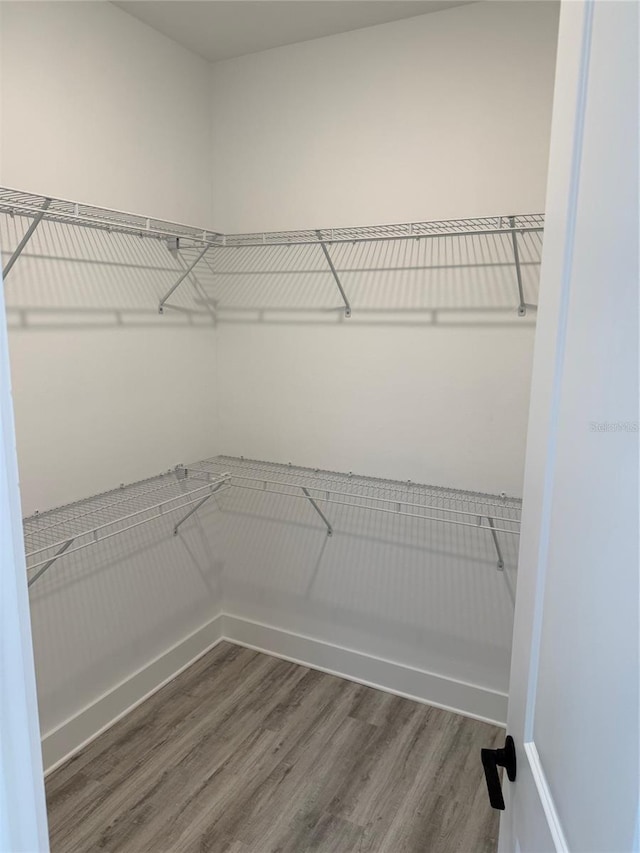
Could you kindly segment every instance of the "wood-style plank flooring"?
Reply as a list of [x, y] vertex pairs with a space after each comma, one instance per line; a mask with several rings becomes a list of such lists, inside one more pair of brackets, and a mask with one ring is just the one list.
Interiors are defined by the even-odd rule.
[[95, 851], [138, 853], [416, 853], [491, 853], [496, 849], [498, 813], [490, 809], [480, 763], [480, 747], [497, 747], [505, 734], [495, 727], [223, 642], [48, 777], [46, 784], [51, 842], [53, 853], [89, 853]]

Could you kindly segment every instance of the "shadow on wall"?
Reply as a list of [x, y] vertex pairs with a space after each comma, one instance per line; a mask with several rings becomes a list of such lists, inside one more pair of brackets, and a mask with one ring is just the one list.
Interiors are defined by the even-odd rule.
[[[215, 315], [195, 275], [189, 275], [175, 294], [171, 311], [160, 317], [158, 309], [159, 301], [184, 272], [184, 262], [160, 240], [47, 221], [41, 223], [10, 272], [5, 285], [5, 294], [9, 327], [29, 331], [84, 328], [101, 329], [125, 328], [210, 327], [215, 323]], [[0, 244], [2, 248], [2, 261], [4, 266], [31, 222], [27, 218], [0, 215]]]
[[225, 612], [407, 665], [502, 690], [507, 689], [513, 613], [512, 597], [517, 559], [517, 536], [503, 536], [501, 541], [506, 567], [499, 572], [491, 538], [487, 531], [415, 519], [386, 516], [342, 506], [331, 506], [332, 537], [305, 502], [281, 496], [241, 492], [231, 489], [217, 500], [223, 521], [219, 524], [216, 550], [224, 567], [222, 585]]
[[331, 506], [332, 537], [328, 537], [324, 526], [306, 501], [233, 489], [215, 496], [186, 520], [175, 537], [172, 526], [185, 514], [185, 508], [59, 559], [31, 588], [32, 624], [43, 730], [51, 730], [222, 611], [350, 649], [498, 691], [507, 690], [513, 610], [509, 594], [515, 582], [517, 537], [501, 537], [506, 569], [498, 572], [492, 540], [485, 530], [372, 513], [352, 507]]
[[75, 714], [160, 654], [215, 617], [221, 608], [220, 564], [215, 557], [219, 516], [213, 511], [206, 523], [194, 515], [179, 536], [173, 536], [173, 524], [181, 516], [179, 511], [57, 560], [29, 589], [42, 730], [47, 732]]
[[[236, 323], [314, 324], [435, 325], [497, 325], [534, 322], [542, 243], [541, 233], [524, 233], [518, 238], [525, 301], [531, 309], [524, 318], [517, 316], [519, 297], [512, 243], [509, 235], [490, 235], [426, 237], [392, 241], [340, 243], [328, 247], [335, 268], [354, 312], [347, 322], [344, 304], [320, 246], [309, 245], [212, 248], [198, 268], [198, 277], [219, 322]], [[194, 252], [186, 252], [185, 260], [195, 260]]]
[[[201, 249], [185, 249], [173, 254], [161, 240], [43, 221], [12, 270], [6, 290], [9, 325], [31, 330], [85, 326], [100, 328], [118, 326], [197, 326], [221, 323], [333, 324], [346, 322], [342, 300], [320, 245], [212, 247], [171, 297], [163, 317], [158, 316], [158, 303], [198, 255]], [[532, 325], [534, 321], [542, 242], [540, 233], [524, 233], [518, 237], [524, 294], [529, 309], [526, 317], [517, 316], [518, 286], [510, 235], [441, 236], [377, 242], [341, 243], [328, 248], [353, 310], [350, 324], [399, 325]], [[0, 218], [3, 264], [7, 261], [30, 223], [27, 219], [5, 215]]]

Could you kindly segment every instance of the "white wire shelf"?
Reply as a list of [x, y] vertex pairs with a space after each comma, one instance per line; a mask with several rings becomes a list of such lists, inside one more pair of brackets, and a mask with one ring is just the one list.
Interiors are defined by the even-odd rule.
[[514, 230], [521, 233], [544, 231], [544, 214], [524, 214], [487, 217], [336, 228], [229, 234], [145, 216], [4, 187], [0, 187], [0, 212], [34, 218], [42, 213], [44, 221], [54, 221], [132, 234], [140, 237], [181, 238], [200, 246], [241, 247], [272, 245], [296, 245], [387, 240], [443, 236], [465, 236], [501, 233], [509, 235]]
[[266, 245], [283, 245], [328, 244], [417, 239], [426, 237], [467, 236], [502, 234], [539, 232], [544, 230], [544, 214], [540, 213], [435, 221], [429, 221], [395, 224], [280, 232], [265, 232], [224, 235], [224, 245], [228, 247], [254, 247]]
[[43, 220], [106, 230], [121, 233], [127, 233], [140, 237], [151, 237], [159, 239], [180, 238], [204, 245], [223, 245], [223, 235], [214, 231], [96, 206], [0, 187], [0, 211], [11, 216], [23, 216], [31, 218], [42, 216]]
[[233, 489], [255, 491], [308, 502], [322, 521], [330, 537], [335, 529], [329, 517], [334, 506], [421, 520], [433, 524], [454, 525], [473, 529], [490, 536], [495, 548], [498, 569], [504, 569], [504, 561], [500, 541], [501, 536], [518, 537], [520, 529], [521, 500], [415, 483], [381, 479], [226, 456], [217, 456], [185, 466], [178, 466], [175, 470], [26, 518], [23, 522], [28, 582], [30, 587], [60, 559], [155, 520], [171, 518], [173, 533], [212, 496]]
[[[182, 270], [175, 282], [160, 299], [158, 309], [163, 313], [170, 297], [186, 279], [194, 280], [195, 272], [210, 250], [253, 249], [260, 247], [293, 247], [318, 246], [324, 266], [334, 280], [347, 318], [352, 314], [351, 302], [330, 247], [338, 250], [344, 244], [421, 240], [425, 238], [466, 238], [494, 236], [507, 238], [512, 257], [519, 300], [518, 315], [523, 317], [528, 310], [525, 300], [519, 240], [528, 235], [542, 234], [544, 227], [544, 215], [540, 213], [394, 224], [237, 234], [227, 234], [81, 203], [0, 187], [0, 212], [13, 217], [22, 217], [32, 221], [2, 270], [5, 279], [42, 220], [94, 228], [144, 238], [150, 237], [166, 241], [168, 249], [181, 258]], [[181, 257], [183, 250], [196, 250], [195, 255], [187, 260]]]
[[517, 499], [419, 484], [352, 475], [226, 456], [219, 456], [191, 464], [184, 469], [188, 480], [203, 479], [207, 482], [216, 482], [223, 472], [229, 476], [227, 488], [249, 490], [309, 501], [326, 526], [328, 535], [333, 535], [334, 528], [327, 514], [331, 505], [422, 520], [429, 523], [455, 525], [475, 529], [491, 537], [496, 550], [498, 569], [504, 569], [504, 562], [499, 536], [518, 537], [520, 530], [521, 501]]
[[205, 483], [195, 480], [188, 481], [182, 471], [171, 471], [143, 481], [128, 485], [42, 513], [38, 513], [23, 520], [28, 582], [29, 587], [50, 569], [57, 560], [158, 519], [171, 519], [178, 510], [188, 510], [179, 520], [173, 519], [173, 533], [177, 533], [181, 524], [214, 494], [227, 485], [228, 477], [224, 472]]

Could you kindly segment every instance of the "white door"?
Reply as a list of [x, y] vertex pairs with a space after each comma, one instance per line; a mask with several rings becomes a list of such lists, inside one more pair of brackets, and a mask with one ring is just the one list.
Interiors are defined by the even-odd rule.
[[31, 637], [27, 582], [18, 483], [18, 476], [12, 405], [2, 276], [0, 270], [0, 853], [45, 853], [49, 850], [41, 751]]
[[638, 289], [638, 6], [637, 2], [571, 0], [562, 6], [552, 133], [541, 288], [529, 426], [508, 725], [516, 749], [516, 781], [502, 780], [506, 809], [501, 816], [500, 847], [501, 853], [561, 850], [611, 852], [638, 850], [639, 707], [638, 702], [638, 572]]

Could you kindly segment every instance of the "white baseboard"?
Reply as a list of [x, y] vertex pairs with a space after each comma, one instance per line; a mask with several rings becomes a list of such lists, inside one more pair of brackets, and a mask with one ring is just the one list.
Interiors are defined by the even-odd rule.
[[70, 758], [75, 753], [160, 689], [222, 640], [222, 617], [220, 614], [179, 642], [57, 727], [42, 736], [43, 763], [46, 775]]
[[222, 614], [223, 639], [334, 675], [423, 703], [429, 704], [502, 727], [506, 725], [508, 694], [483, 687], [334, 645], [330, 643], [229, 614]]
[[429, 704], [500, 726], [505, 726], [508, 699], [507, 694], [345, 648], [320, 640], [228, 614], [220, 614], [97, 699], [72, 717], [42, 737], [43, 762], [46, 775], [63, 763], [223, 640], [250, 648], [416, 701]]

